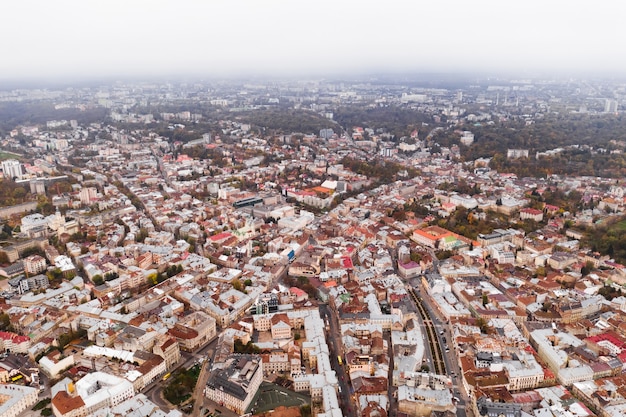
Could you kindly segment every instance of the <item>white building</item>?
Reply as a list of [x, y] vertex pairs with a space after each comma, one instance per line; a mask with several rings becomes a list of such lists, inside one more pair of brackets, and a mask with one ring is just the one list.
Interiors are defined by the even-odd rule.
[[23, 174], [22, 164], [17, 160], [13, 159], [9, 159], [1, 162], [4, 177], [10, 179], [16, 178], [20, 180]]
[[304, 229], [304, 228], [315, 219], [313, 213], [305, 211], [301, 211], [300, 216], [290, 216], [282, 218], [278, 221], [278, 226], [282, 228], [286, 228], [295, 231]]
[[241, 415], [245, 413], [256, 393], [263, 379], [262, 361], [259, 357], [250, 355], [234, 355], [226, 361], [224, 368], [214, 370], [211, 374], [205, 390], [205, 394], [207, 398]]
[[125, 379], [102, 372], [93, 372], [80, 379], [76, 384], [76, 390], [85, 403], [85, 408], [88, 414], [105, 407], [113, 407], [134, 396], [134, 389], [132, 384]]
[[29, 235], [34, 232], [46, 230], [48, 225], [48, 218], [39, 213], [35, 213], [30, 215], [25, 216], [21, 219], [21, 223], [20, 230], [21, 232]]
[[536, 344], [539, 357], [545, 361], [549, 367], [556, 375], [559, 383], [568, 386], [575, 382], [582, 381], [593, 378], [594, 371], [590, 366], [582, 364], [575, 360], [570, 360], [569, 356], [565, 349], [578, 347], [584, 344], [581, 340], [571, 334], [559, 331], [555, 328], [549, 328], [536, 330], [530, 333], [531, 340]]
[[519, 391], [533, 389], [539, 386], [544, 380], [544, 371], [532, 354], [517, 352], [519, 361], [505, 361], [502, 365], [506, 372], [509, 379], [508, 389], [512, 391]]
[[36, 403], [38, 398], [38, 390], [35, 388], [11, 384], [0, 385], [0, 416], [5, 417], [16, 417]]
[[174, 410], [164, 411], [151, 401], [143, 394], [137, 394], [135, 397], [131, 398], [116, 406], [111, 408], [104, 408], [93, 414], [92, 417], [108, 417], [113, 416], [136, 417], [182, 417], [183, 413], [178, 410]]
[[24, 270], [30, 275], [34, 275], [44, 271], [47, 265], [46, 259], [41, 256], [37, 255], [32, 255], [24, 259]]
[[74, 357], [75, 356], [71, 355], [64, 358], [60, 359], [51, 358], [47, 356], [42, 357], [39, 364], [43, 372], [47, 374], [51, 378], [56, 378], [60, 372], [74, 365]]
[[478, 201], [474, 198], [469, 196], [463, 195], [454, 194], [449, 197], [449, 202], [458, 206], [462, 206], [470, 210], [478, 207]]
[[528, 158], [529, 154], [529, 150], [527, 149], [508, 149], [507, 152], [507, 158], [510, 159], [524, 158]]
[[460, 141], [462, 145], [469, 146], [474, 142], [474, 134], [470, 131], [463, 131]]
[[79, 195], [80, 200], [82, 204], [86, 205], [90, 205], [92, 201], [96, 199], [97, 195], [97, 189], [94, 187], [85, 187], [80, 190]]

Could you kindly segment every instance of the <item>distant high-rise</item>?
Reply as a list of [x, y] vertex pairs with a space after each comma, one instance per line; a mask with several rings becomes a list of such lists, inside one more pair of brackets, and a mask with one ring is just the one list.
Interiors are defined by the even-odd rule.
[[79, 195], [81, 203], [85, 205], [89, 205], [97, 196], [97, 189], [94, 187], [85, 187], [80, 190]]
[[45, 194], [46, 189], [44, 180], [31, 180], [29, 184], [30, 184], [30, 190], [32, 194]]
[[605, 102], [605, 107], [604, 112], [607, 113], [616, 113], [618, 109], [618, 103], [616, 100], [610, 99], [606, 99]]
[[9, 159], [2, 162], [2, 167], [3, 173], [5, 178], [14, 179], [21, 179], [23, 173], [22, 164], [17, 160], [13, 159]]
[[333, 129], [329, 128], [325, 128], [327, 129], [321, 129], [319, 133], [319, 137], [323, 139], [331, 139], [334, 134], [334, 133]]
[[474, 141], [474, 134], [470, 131], [463, 131], [460, 141], [463, 145], [468, 146], [470, 146]]
[[508, 159], [527, 158], [529, 157], [529, 150], [527, 149], [508, 149], [507, 152], [507, 157]]

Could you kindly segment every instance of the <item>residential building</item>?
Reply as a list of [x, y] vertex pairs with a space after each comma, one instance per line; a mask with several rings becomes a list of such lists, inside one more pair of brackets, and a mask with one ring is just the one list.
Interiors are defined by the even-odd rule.
[[525, 208], [520, 210], [520, 219], [523, 220], [529, 219], [537, 222], [541, 222], [543, 219], [543, 211], [537, 209], [529, 208]]
[[233, 355], [227, 360], [224, 368], [213, 370], [210, 376], [205, 390], [205, 394], [207, 398], [241, 415], [245, 413], [256, 393], [263, 379], [263, 368], [261, 359], [257, 356], [249, 355]]
[[88, 374], [75, 383], [76, 393], [81, 397], [85, 404], [85, 408], [88, 414], [92, 413], [101, 408], [115, 406], [128, 399], [133, 397], [134, 393], [133, 385], [125, 379], [113, 375], [97, 371]]
[[24, 267], [24, 271], [29, 275], [33, 275], [38, 274], [46, 270], [47, 263], [45, 258], [41, 256], [37, 255], [32, 255], [23, 259]]
[[166, 368], [171, 369], [181, 358], [179, 345], [175, 338], [167, 337], [163, 341], [155, 343], [153, 350], [154, 353], [160, 356], [165, 360]]
[[168, 334], [176, 339], [180, 345], [180, 349], [187, 351], [192, 351], [205, 344], [216, 336], [216, 320], [202, 311], [196, 311], [186, 316], [177, 322], [173, 328], [168, 330]]
[[47, 355], [40, 359], [39, 364], [43, 372], [51, 378], [55, 378], [63, 371], [69, 368], [74, 365], [74, 356], [70, 355], [63, 358], [59, 352], [55, 350]]
[[4, 177], [10, 179], [21, 179], [23, 174], [23, 167], [21, 163], [17, 160], [13, 159], [9, 159], [2, 161], [1, 165]]
[[287, 339], [291, 338], [291, 326], [289, 323], [289, 317], [285, 314], [275, 314], [271, 319], [271, 332], [273, 340], [283, 339]]
[[31, 345], [31, 339], [27, 336], [22, 336], [14, 333], [6, 332], [0, 332], [0, 349], [8, 352], [17, 353], [27, 353]]
[[[66, 391], [62, 390], [57, 392], [52, 399], [51, 403], [53, 414], [57, 417], [83, 417], [87, 416], [87, 412], [84, 401], [80, 396], [69, 393]], [[74, 393], [72, 388], [72, 393]]]
[[3, 417], [17, 417], [25, 410], [30, 408], [37, 402], [38, 396], [38, 389], [31, 387], [12, 384], [8, 384], [4, 385], [0, 385], [0, 415]]

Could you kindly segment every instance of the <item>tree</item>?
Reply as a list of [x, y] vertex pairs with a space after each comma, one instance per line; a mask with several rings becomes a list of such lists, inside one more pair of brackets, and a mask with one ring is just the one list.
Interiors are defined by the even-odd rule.
[[92, 282], [97, 286], [101, 285], [104, 283], [104, 279], [100, 274], [96, 275], [92, 278]]
[[486, 293], [483, 293], [482, 296], [482, 305], [485, 306], [489, 303], [489, 299]]
[[480, 317], [476, 320], [476, 324], [479, 328], [481, 332], [482, 333], [487, 334], [489, 330], [489, 327], [487, 322], [484, 318]]
[[238, 279], [234, 279], [231, 283], [233, 287], [235, 290], [243, 292], [243, 286], [240, 280]]
[[104, 280], [108, 282], [109, 281], [119, 278], [119, 275], [115, 272], [109, 272], [105, 274], [104, 279]]
[[147, 276], [146, 280], [148, 284], [148, 285], [153, 286], [157, 284], [158, 282], [158, 278], [159, 274], [157, 273], [151, 273], [151, 274]]
[[146, 237], [148, 237], [148, 231], [144, 228], [140, 228], [140, 229], [135, 238], [135, 241], [141, 243], [145, 240]]
[[182, 266], [180, 265], [169, 265], [166, 270], [166, 274], [168, 278], [173, 276], [179, 273], [179, 266], [182, 270]]
[[422, 260], [422, 255], [418, 252], [412, 252], [411, 251], [410, 256], [411, 261], [418, 263]]
[[244, 345], [240, 339], [236, 339], [234, 343], [234, 352], [237, 353], [247, 353], [256, 354], [260, 353], [260, 349], [251, 341]]
[[587, 261], [583, 267], [581, 269], [581, 275], [584, 276], [588, 275], [594, 269], [594, 265], [593, 262], [589, 261]]
[[10, 331], [12, 330], [12, 326], [10, 320], [10, 316], [6, 313], [0, 313], [0, 330], [5, 331]]
[[301, 417], [311, 417], [312, 413], [311, 412], [311, 406], [310, 404], [306, 404], [300, 407], [300, 411]]

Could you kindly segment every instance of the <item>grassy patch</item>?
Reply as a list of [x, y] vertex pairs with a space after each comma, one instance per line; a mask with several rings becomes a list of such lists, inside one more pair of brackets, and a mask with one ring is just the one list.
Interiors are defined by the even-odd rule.
[[49, 398], [45, 398], [37, 403], [32, 409], [34, 411], [40, 410], [47, 406], [47, 405], [51, 403], [51, 399]]
[[2, 151], [0, 151], [0, 160], [15, 159], [20, 159], [20, 156], [18, 155]]
[[196, 365], [186, 370], [182, 370], [178, 371], [170, 378], [170, 382], [163, 391], [164, 396], [166, 400], [175, 405], [179, 405], [189, 399], [193, 393], [201, 369], [200, 365]]
[[621, 220], [623, 221], [618, 222], [613, 225], [614, 228], [620, 231], [626, 231], [626, 220]]
[[262, 383], [260, 388], [248, 409], [249, 412], [256, 414], [266, 412], [274, 409], [279, 406], [291, 407], [296, 406], [300, 407], [310, 405], [310, 398], [307, 396], [284, 388], [277, 385], [264, 382]]

